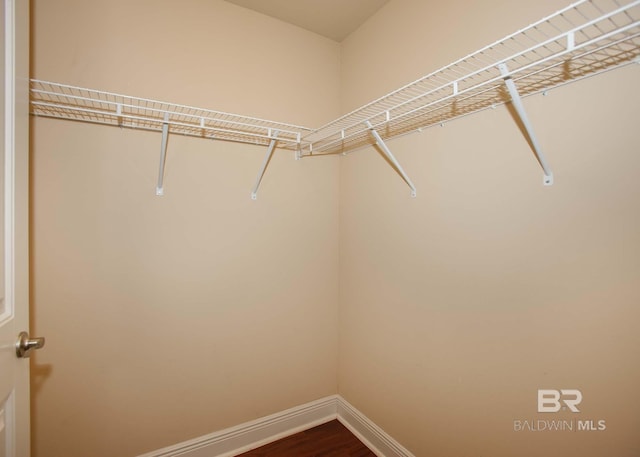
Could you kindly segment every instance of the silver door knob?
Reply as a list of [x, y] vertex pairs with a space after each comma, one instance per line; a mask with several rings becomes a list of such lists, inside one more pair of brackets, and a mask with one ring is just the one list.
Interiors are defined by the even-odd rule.
[[42, 348], [45, 344], [45, 338], [41, 337], [37, 338], [30, 338], [28, 332], [23, 331], [19, 335], [16, 344], [16, 353], [17, 357], [22, 358], [28, 358], [33, 350]]

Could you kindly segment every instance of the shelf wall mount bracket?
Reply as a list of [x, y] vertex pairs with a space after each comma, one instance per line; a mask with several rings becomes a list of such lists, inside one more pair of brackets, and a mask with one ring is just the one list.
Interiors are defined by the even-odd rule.
[[277, 141], [278, 132], [276, 130], [270, 135], [271, 139], [264, 160], [254, 186], [251, 193], [251, 200], [257, 200], [257, 193], [262, 180], [269, 163], [273, 154]]
[[516, 85], [511, 76], [508, 68], [505, 63], [498, 64], [498, 66], [508, 91], [511, 98], [512, 105], [521, 123], [525, 130], [536, 158], [542, 168], [544, 174], [543, 179], [543, 185], [548, 186], [553, 185], [554, 181], [553, 173], [539, 144], [523, 105], [522, 100]]
[[163, 184], [166, 155], [168, 139], [169, 127], [169, 113], [165, 113], [163, 122], [162, 131], [161, 149], [160, 154], [159, 170], [158, 181], [156, 189], [156, 196], [163, 196], [164, 194]]
[[411, 197], [415, 198], [417, 194], [416, 189], [413, 183], [397, 160], [393, 155], [377, 131], [368, 120], [364, 122], [375, 142], [375, 144], [380, 150], [395, 170], [399, 173], [402, 178], [411, 189]]

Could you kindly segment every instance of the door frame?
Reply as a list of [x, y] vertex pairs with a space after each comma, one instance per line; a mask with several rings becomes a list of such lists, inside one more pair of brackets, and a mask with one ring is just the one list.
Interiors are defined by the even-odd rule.
[[0, 392], [0, 399], [8, 395], [8, 400], [4, 415], [8, 457], [26, 457], [30, 455], [30, 382], [29, 359], [17, 359], [15, 351], [15, 342], [19, 331], [29, 330], [29, 89], [29, 0], [2, 0], [3, 18], [3, 84], [4, 104], [3, 108], [4, 192], [4, 282], [6, 310], [2, 319], [0, 334], [0, 349], [2, 353], [2, 383], [4, 392]]

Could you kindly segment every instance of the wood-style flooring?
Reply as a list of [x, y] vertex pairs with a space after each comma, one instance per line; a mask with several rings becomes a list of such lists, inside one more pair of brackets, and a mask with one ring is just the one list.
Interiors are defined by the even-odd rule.
[[237, 457], [376, 457], [374, 453], [370, 450], [336, 419], [327, 423], [291, 436], [240, 455]]

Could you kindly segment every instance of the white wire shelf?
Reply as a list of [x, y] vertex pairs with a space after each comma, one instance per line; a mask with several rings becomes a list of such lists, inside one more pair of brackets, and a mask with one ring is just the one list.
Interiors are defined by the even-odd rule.
[[505, 79], [513, 80], [522, 96], [540, 92], [589, 76], [637, 61], [640, 51], [640, 1], [624, 2], [616, 0], [581, 0], [515, 33], [347, 114], [304, 136], [302, 155], [310, 155], [344, 153], [376, 142], [371, 135], [372, 127], [384, 140], [446, 122], [459, 117], [507, 102], [511, 99], [505, 87]]
[[30, 91], [31, 95], [31, 111], [33, 115], [95, 123], [161, 132], [164, 125], [168, 124], [168, 133], [268, 146], [272, 138], [277, 137], [279, 147], [298, 151], [302, 135], [309, 133], [311, 129], [299, 126], [222, 112], [123, 95], [51, 82], [32, 79]]
[[251, 194], [254, 200], [275, 147], [295, 151], [297, 157], [345, 153], [375, 144], [411, 189], [411, 195], [416, 196], [416, 188], [386, 145], [385, 140], [417, 131], [511, 101], [544, 173], [544, 185], [553, 185], [553, 174], [537, 141], [521, 101], [521, 97], [545, 91], [571, 82], [632, 63], [640, 63], [640, 0], [581, 0], [523, 29], [365, 105], [315, 130], [300, 126], [222, 112], [123, 95], [40, 80], [31, 80], [31, 111], [33, 115], [162, 132], [159, 174], [156, 194], [163, 195], [164, 168], [168, 134], [177, 134], [266, 146], [267, 152]]

